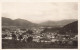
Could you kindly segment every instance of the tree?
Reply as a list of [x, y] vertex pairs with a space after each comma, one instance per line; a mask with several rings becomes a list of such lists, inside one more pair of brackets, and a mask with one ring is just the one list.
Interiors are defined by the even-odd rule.
[[34, 37], [28, 37], [27, 42], [32, 42], [33, 38]]
[[12, 34], [12, 39], [15, 40], [16, 38], [16, 36], [13, 32]]
[[27, 33], [32, 34], [34, 32], [32, 30], [28, 30]]

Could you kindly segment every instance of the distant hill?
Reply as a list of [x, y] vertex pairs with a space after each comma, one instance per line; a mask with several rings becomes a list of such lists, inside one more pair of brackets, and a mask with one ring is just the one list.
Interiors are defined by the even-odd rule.
[[14, 24], [13, 20], [12, 20], [9, 18], [2, 17], [2, 26], [9, 26]]
[[56, 21], [45, 21], [47, 22], [40, 23], [40, 25], [47, 26], [53, 26], [58, 27], [62, 27], [66, 25], [75, 21], [78, 21], [75, 19], [68, 19], [70, 20], [66, 20]]
[[74, 21], [76, 22], [73, 22], [69, 24], [68, 24], [63, 27], [62, 28], [59, 33], [64, 34], [70, 34], [77, 35], [78, 33], [78, 21]]
[[23, 19], [15, 19], [14, 21], [14, 25], [19, 26], [31, 26], [35, 24], [31, 22]]
[[33, 26], [37, 27], [42, 26], [47, 26], [58, 27], [62, 27], [66, 25], [75, 21], [77, 20], [75, 19], [67, 20], [55, 21], [47, 21], [39, 24], [33, 23], [27, 20], [23, 19], [17, 19], [13, 20], [9, 18], [2, 17], [2, 26], [8, 26], [6, 27], [11, 26], [22, 27], [26, 28], [24, 27], [33, 27], [31, 26], [35, 27]]
[[2, 26], [17, 26], [20, 27], [18, 26], [24, 27], [33, 26], [37, 25], [36, 24], [26, 20], [22, 19], [17, 19], [13, 20], [9, 18], [2, 17]]

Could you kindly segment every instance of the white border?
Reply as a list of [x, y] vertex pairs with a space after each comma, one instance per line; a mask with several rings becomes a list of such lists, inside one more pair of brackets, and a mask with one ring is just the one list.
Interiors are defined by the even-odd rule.
[[78, 0], [0, 0], [3, 2], [78, 2]]
[[[1, 7], [2, 5], [1, 4], [2, 2], [78, 2], [78, 22], [79, 22], [80, 19], [79, 17], [80, 17], [79, 12], [80, 12], [80, 9], [79, 8], [80, 8], [80, 6], [79, 7], [80, 3], [79, 2], [80, 0], [0, 0], [1, 2], [0, 2], [0, 17], [1, 17]], [[80, 37], [79, 36], [80, 34], [79, 33], [80, 33], [79, 29], [80, 30], [80, 28], [78, 24], [78, 45], [79, 45], [78, 47], [78, 49], [42, 49], [42, 50], [79, 50], [79, 47], [80, 47], [79, 43], [80, 44], [80, 40], [79, 39], [80, 39]], [[0, 45], [0, 49], [2, 49], [2, 50], [9, 50], [9, 49], [2, 49], [2, 41], [1, 41], [1, 18], [0, 18], [0, 43], [1, 43], [1, 45]], [[10, 50], [26, 50], [26, 49], [10, 49]], [[40, 49], [33, 49], [33, 50], [40, 50]], [[32, 49], [27, 49], [27, 50], [32, 50]], [[79, 23], [78, 23], [79, 24]]]
[[78, 0], [78, 50], [80, 49], [80, 39], [79, 41], [80, 37], [80, 30], [79, 32], [80, 28], [80, 0]]

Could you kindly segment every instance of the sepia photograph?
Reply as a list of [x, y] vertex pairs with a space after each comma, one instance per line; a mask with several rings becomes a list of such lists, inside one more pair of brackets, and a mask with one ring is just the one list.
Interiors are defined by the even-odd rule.
[[38, 2], [40, 3], [34, 2], [3, 2], [2, 5], [2, 12], [1, 21], [2, 23], [1, 28], [2, 26], [1, 30], [2, 28], [1, 33], [2, 31], [1, 35], [2, 45], [2, 49], [78, 49], [78, 3], [76, 2]]

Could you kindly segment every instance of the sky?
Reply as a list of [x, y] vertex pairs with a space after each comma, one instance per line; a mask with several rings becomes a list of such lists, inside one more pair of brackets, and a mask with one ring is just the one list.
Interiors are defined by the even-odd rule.
[[77, 2], [39, 2], [41, 3], [37, 2], [39, 3], [35, 2], [37, 3], [31, 2], [32, 3], [28, 2], [30, 3], [26, 2], [3, 2], [2, 5], [2, 17], [5, 17], [10, 18], [14, 20], [15, 19], [19, 19], [17, 18], [24, 19], [30, 21], [34, 23], [39, 23], [47, 21], [51, 20], [49, 21], [57, 21], [67, 19], [78, 19], [78, 6]]

